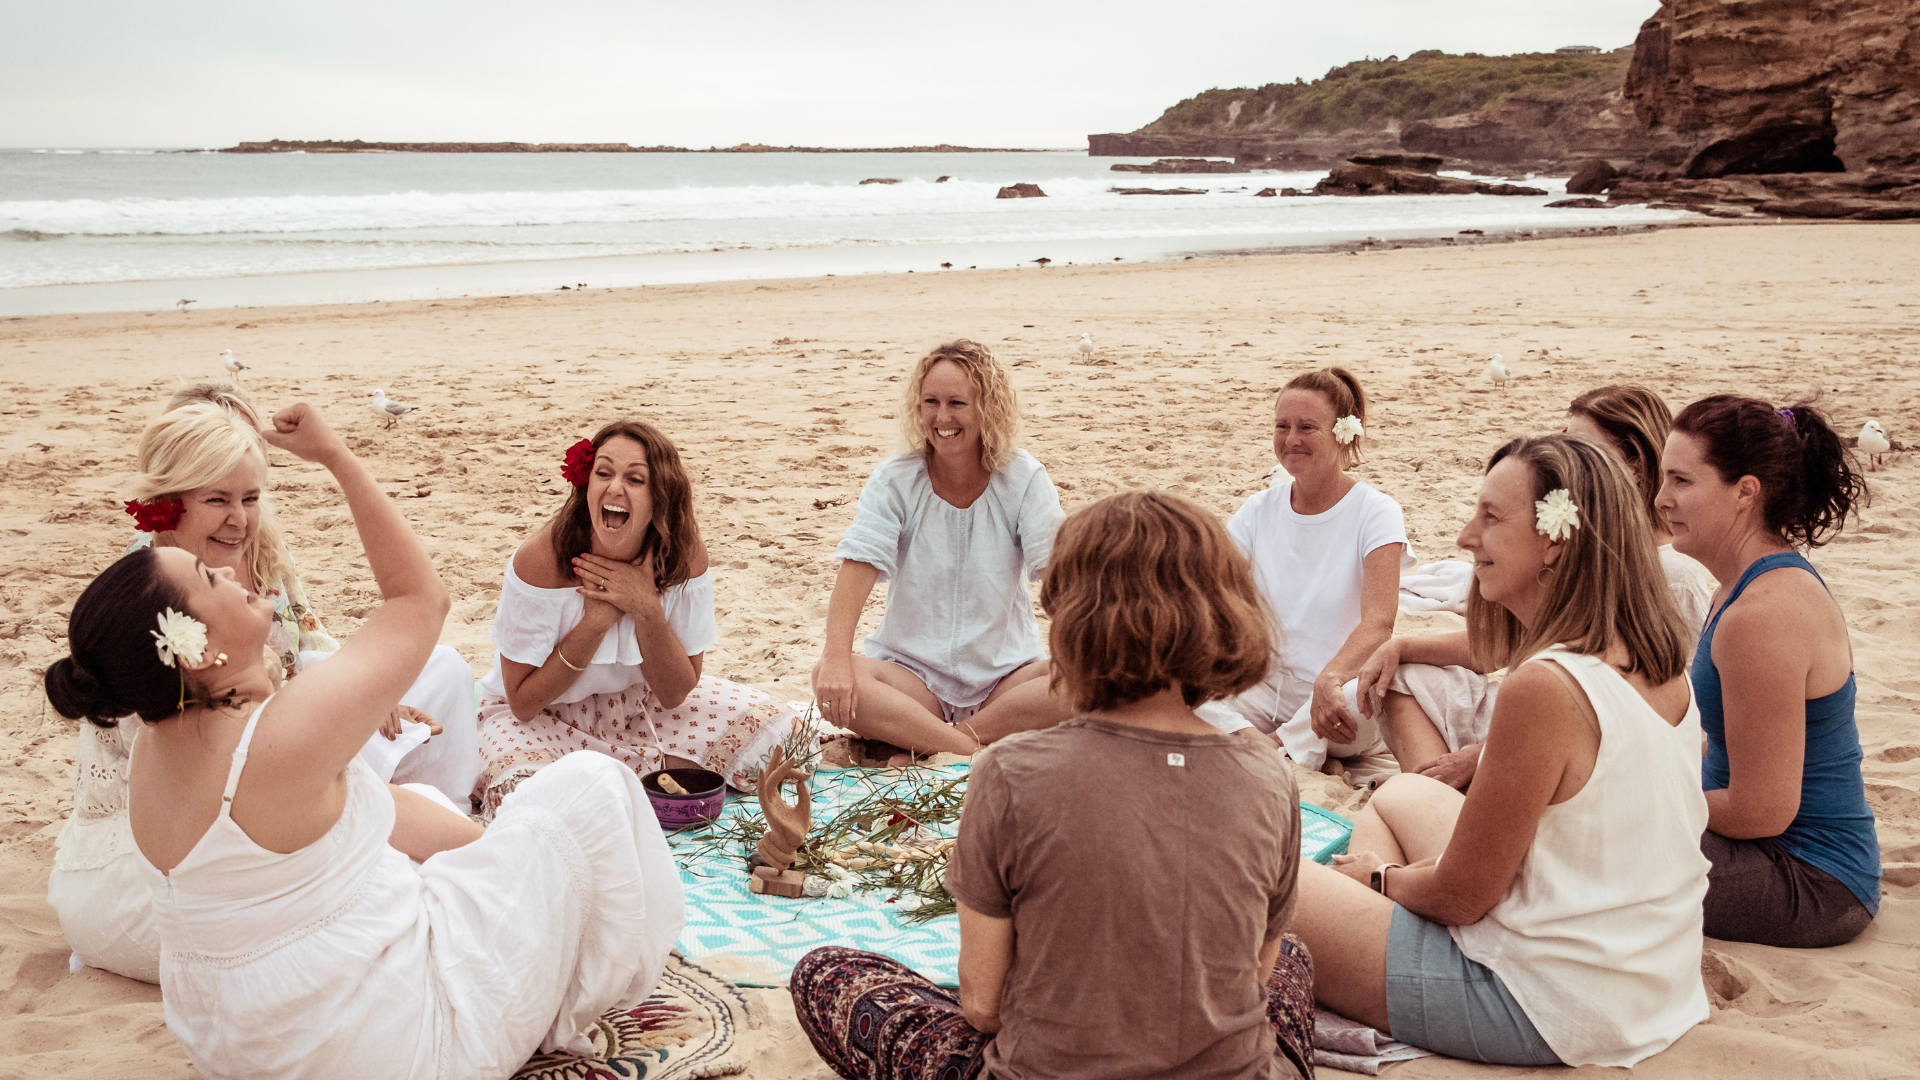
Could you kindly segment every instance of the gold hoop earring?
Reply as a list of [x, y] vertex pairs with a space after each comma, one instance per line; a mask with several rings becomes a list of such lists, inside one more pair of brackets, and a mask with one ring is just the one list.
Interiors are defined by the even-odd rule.
[[225, 666], [228, 662], [228, 655], [222, 651], [216, 654], [213, 662], [215, 666]]

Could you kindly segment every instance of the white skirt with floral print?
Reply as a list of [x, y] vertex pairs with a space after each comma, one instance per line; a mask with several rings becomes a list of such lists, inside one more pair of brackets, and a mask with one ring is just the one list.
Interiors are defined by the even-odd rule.
[[584, 750], [610, 755], [642, 775], [662, 767], [663, 755], [686, 759], [722, 775], [734, 787], [749, 791], [759, 766], [787, 736], [798, 713], [764, 692], [715, 676], [704, 676], [678, 707], [666, 708], [643, 681], [624, 691], [592, 695], [577, 702], [552, 704], [528, 721], [517, 718], [504, 698], [486, 696], [479, 707], [480, 751], [485, 764], [474, 793], [483, 819], [489, 820], [502, 801], [522, 780], [567, 754]]

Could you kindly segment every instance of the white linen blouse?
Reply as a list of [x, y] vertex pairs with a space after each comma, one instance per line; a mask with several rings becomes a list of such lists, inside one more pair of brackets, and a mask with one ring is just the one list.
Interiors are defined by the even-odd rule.
[[[488, 697], [506, 698], [501, 658], [536, 666], [544, 665], [558, 643], [584, 619], [585, 598], [571, 586], [554, 589], [531, 586], [518, 577], [510, 556], [489, 638], [496, 650], [496, 661], [481, 683]], [[632, 615], [624, 615], [603, 637], [573, 684], [554, 699], [554, 704], [575, 703], [595, 694], [623, 691], [646, 681]], [[668, 623], [689, 656], [702, 653], [718, 641], [711, 570], [661, 592], [661, 602]]]
[[1065, 516], [1044, 466], [1025, 450], [1016, 450], [1012, 460], [993, 474], [984, 493], [967, 508], [954, 507], [934, 492], [924, 455], [912, 452], [886, 459], [865, 483], [854, 520], [836, 548], [836, 558], [872, 564], [890, 584], [882, 623], [863, 645], [868, 658], [897, 662], [915, 673], [941, 701], [960, 708], [981, 703], [1001, 678], [1042, 655], [1036, 621], [1026, 584], [1047, 566], [1056, 529]]

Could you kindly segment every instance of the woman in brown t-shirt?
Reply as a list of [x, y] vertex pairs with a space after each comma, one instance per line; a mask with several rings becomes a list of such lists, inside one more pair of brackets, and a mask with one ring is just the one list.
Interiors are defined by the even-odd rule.
[[826, 1063], [850, 1080], [991, 1075], [999, 1080], [1130, 1078], [1285, 1080], [1310, 1073], [1312, 965], [1303, 945], [1288, 935], [1299, 859], [1299, 808], [1291, 775], [1269, 740], [1226, 735], [1192, 713], [1195, 705], [1245, 690], [1264, 678], [1271, 653], [1267, 622], [1248, 564], [1214, 517], [1186, 499], [1143, 491], [1110, 497], [1069, 517], [1059, 530], [1040, 602], [1050, 615], [1053, 693], [1074, 705], [1076, 720], [1007, 737], [976, 757], [946, 886], [958, 902], [961, 934], [958, 996], [883, 956], [833, 946], [813, 951], [796, 966], [791, 983], [799, 1021]]

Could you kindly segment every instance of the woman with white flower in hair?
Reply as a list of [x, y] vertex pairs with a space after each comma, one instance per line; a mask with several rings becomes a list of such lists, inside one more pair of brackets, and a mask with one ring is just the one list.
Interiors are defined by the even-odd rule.
[[1365, 436], [1366, 398], [1357, 378], [1338, 366], [1299, 374], [1284, 385], [1275, 405], [1273, 453], [1288, 479], [1250, 497], [1229, 522], [1228, 532], [1252, 562], [1260, 589], [1276, 619], [1277, 653], [1266, 681], [1225, 703], [1260, 731], [1276, 732], [1291, 757], [1309, 768], [1322, 768], [1330, 752], [1342, 757], [1369, 749], [1359, 739], [1361, 724], [1340, 691], [1377, 647], [1392, 636], [1397, 615], [1399, 573], [1414, 566], [1399, 503], [1347, 473], [1359, 461]]
[[679, 876], [639, 779], [624, 765], [600, 754], [572, 754], [517, 787], [487, 829], [413, 791], [384, 783], [358, 755], [426, 664], [451, 603], [424, 548], [368, 470], [310, 406], [298, 402], [274, 416], [267, 441], [330, 472], [344, 497], [382, 597], [337, 654], [280, 685], [266, 645], [276, 617], [272, 601], [181, 546], [142, 548], [109, 565], [74, 601], [65, 656], [45, 673], [47, 696], [60, 715], [106, 727], [140, 723], [128, 794], [133, 839], [159, 927], [166, 1022], [201, 1077], [509, 1077], [539, 1048], [589, 1054], [597, 1018], [610, 1007], [634, 1008], [651, 994], [685, 919]]
[[1348, 854], [1329, 867], [1302, 863], [1293, 930], [1311, 949], [1320, 1004], [1437, 1053], [1497, 1064], [1630, 1066], [1660, 1051], [1710, 1013], [1699, 971], [1708, 863], [1699, 848], [1709, 809], [1698, 782], [1703, 728], [1686, 672], [1684, 626], [1663, 577], [1643, 501], [1625, 465], [1596, 441], [1554, 434], [1513, 440], [1493, 455], [1474, 511], [1457, 540], [1476, 563], [1468, 603], [1468, 637], [1480, 667], [1510, 669], [1495, 707], [1478, 776], [1466, 794], [1419, 773], [1398, 775], [1381, 786], [1357, 819]]

